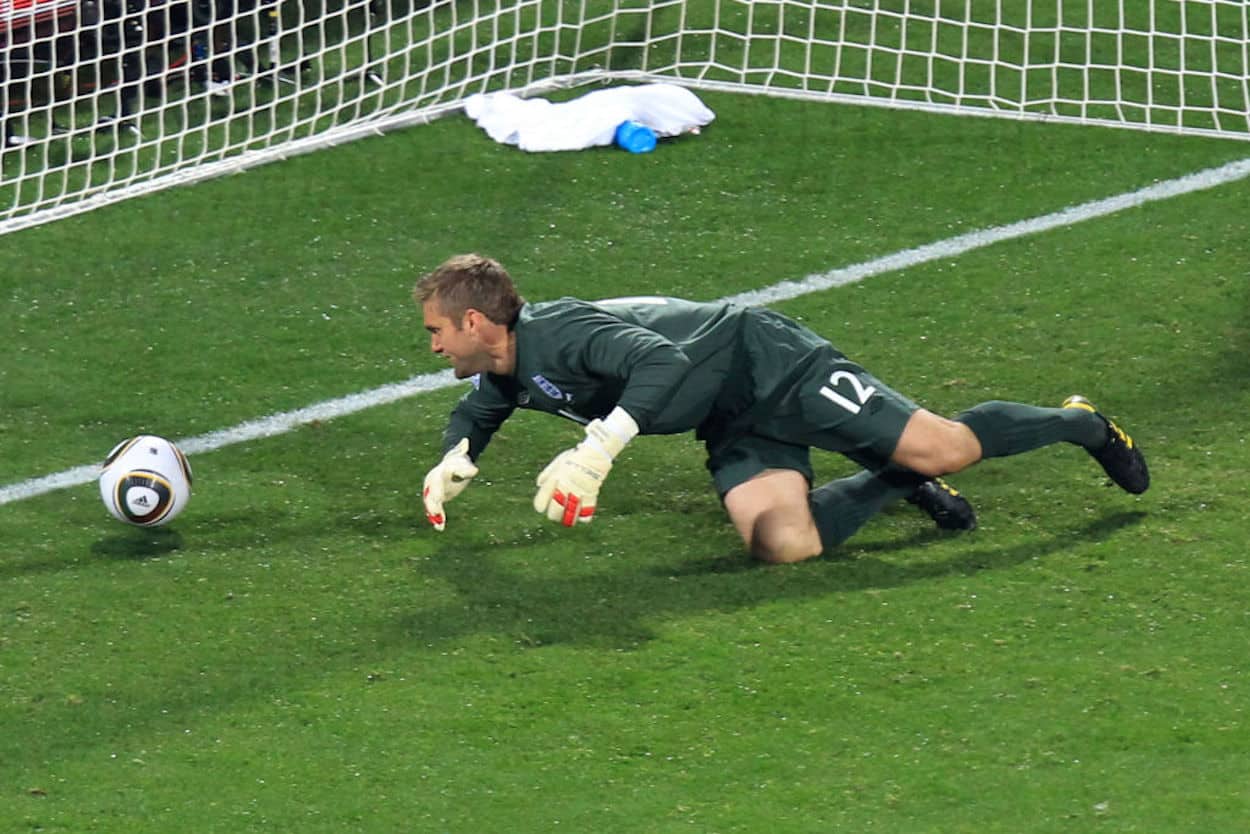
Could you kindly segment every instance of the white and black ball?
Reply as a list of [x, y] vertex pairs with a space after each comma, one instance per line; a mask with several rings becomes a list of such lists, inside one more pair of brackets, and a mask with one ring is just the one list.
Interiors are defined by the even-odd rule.
[[174, 443], [162, 437], [153, 435], [139, 435], [118, 443], [105, 459], [98, 481], [102, 500], [113, 517], [128, 524], [146, 527], [160, 526], [174, 519], [186, 506], [191, 496], [192, 472], [186, 457]]

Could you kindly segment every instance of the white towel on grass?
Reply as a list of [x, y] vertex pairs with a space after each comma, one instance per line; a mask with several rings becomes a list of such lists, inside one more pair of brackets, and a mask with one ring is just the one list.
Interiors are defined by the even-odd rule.
[[465, 113], [495, 141], [531, 152], [573, 150], [612, 144], [617, 126], [628, 119], [649, 126], [661, 138], [698, 130], [716, 117], [694, 93], [680, 86], [664, 83], [607, 88], [591, 92], [570, 101], [554, 103], [542, 98], [523, 99], [511, 93], [501, 92], [471, 95], [464, 103]]

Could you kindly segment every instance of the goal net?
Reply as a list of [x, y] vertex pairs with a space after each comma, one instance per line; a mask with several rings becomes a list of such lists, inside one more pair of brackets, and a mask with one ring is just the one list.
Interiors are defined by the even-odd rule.
[[4, 128], [0, 190], [0, 234], [161, 188], [198, 180], [455, 112], [472, 93], [506, 89], [527, 94], [589, 84], [666, 80], [689, 87], [966, 114], [1113, 126], [1250, 139], [1250, 5], [1244, 0], [661, 0], [495, 0], [0, 0], [0, 115]]

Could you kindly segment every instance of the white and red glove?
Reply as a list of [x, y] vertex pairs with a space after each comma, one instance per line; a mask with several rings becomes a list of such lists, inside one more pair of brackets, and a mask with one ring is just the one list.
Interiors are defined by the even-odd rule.
[[446, 518], [444, 512], [443, 505], [457, 496], [467, 487], [471, 479], [478, 473], [478, 469], [468, 455], [469, 445], [469, 438], [462, 438], [425, 477], [423, 488], [423, 501], [428, 519], [438, 532], [444, 530]]
[[612, 467], [615, 458], [639, 430], [636, 421], [623, 409], [616, 407], [606, 418], [593, 420], [586, 427], [584, 440], [573, 448], [562, 452], [540, 473], [536, 481], [538, 488], [533, 504], [535, 511], [568, 527], [592, 521], [597, 505], [597, 497], [602, 484]]

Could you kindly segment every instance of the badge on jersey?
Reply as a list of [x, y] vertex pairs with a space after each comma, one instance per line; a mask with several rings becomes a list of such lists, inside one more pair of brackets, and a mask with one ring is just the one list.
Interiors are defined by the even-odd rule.
[[559, 400], [564, 399], [564, 395], [560, 388], [540, 374], [536, 374], [532, 376], [533, 382], [548, 396], [554, 399]]

